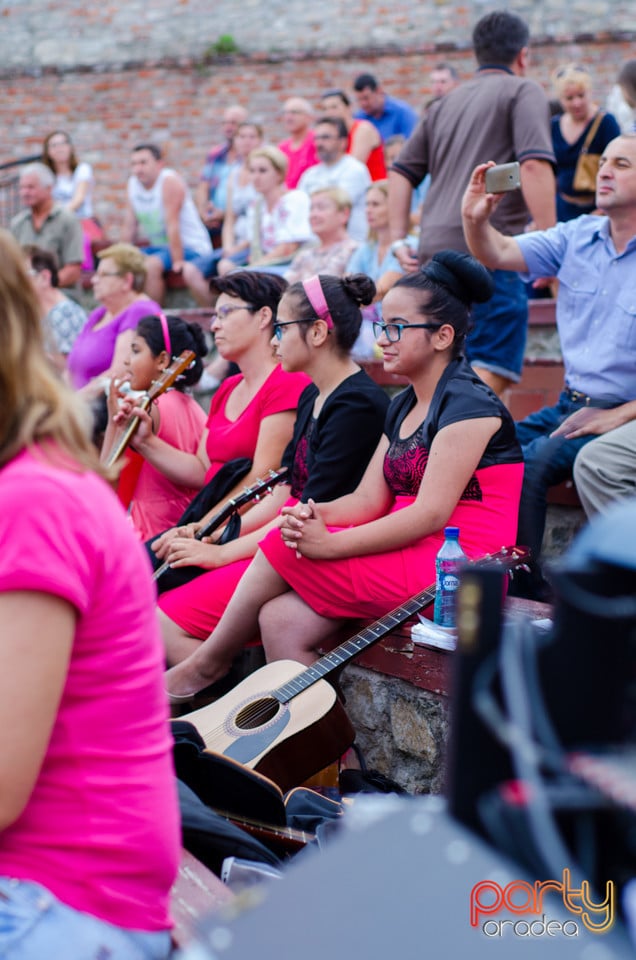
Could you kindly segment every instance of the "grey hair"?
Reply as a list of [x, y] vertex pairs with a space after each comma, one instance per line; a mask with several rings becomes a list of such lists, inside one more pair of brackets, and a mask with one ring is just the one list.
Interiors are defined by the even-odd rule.
[[35, 175], [43, 187], [52, 187], [55, 183], [55, 175], [51, 169], [42, 162], [34, 162], [26, 165], [22, 170], [20, 175], [20, 179], [28, 175]]

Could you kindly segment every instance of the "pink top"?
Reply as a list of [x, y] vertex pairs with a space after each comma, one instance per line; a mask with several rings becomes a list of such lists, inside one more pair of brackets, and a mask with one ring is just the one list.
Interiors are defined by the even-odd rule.
[[295, 410], [301, 393], [311, 381], [304, 373], [287, 373], [278, 364], [255, 396], [236, 420], [229, 420], [225, 414], [225, 406], [231, 393], [243, 378], [242, 374], [226, 378], [213, 396], [207, 422], [209, 432], [206, 450], [211, 463], [205, 478], [208, 482], [224, 464], [236, 458], [243, 457], [253, 459], [262, 420], [266, 417], [287, 410]]
[[[134, 490], [131, 509], [131, 517], [135, 528], [140, 534], [142, 540], [146, 540], [173, 526], [199, 489], [175, 484], [148, 462], [144, 461]], [[157, 436], [173, 447], [188, 453], [196, 453], [206, 422], [206, 414], [194, 398], [178, 390], [169, 390], [158, 398], [157, 402], [160, 418], [159, 430]]]
[[65, 686], [49, 744], [35, 788], [20, 818], [0, 833], [0, 875], [41, 883], [65, 904], [123, 928], [156, 931], [169, 928], [169, 891], [177, 870], [180, 843], [178, 811], [163, 681], [163, 652], [154, 609], [155, 595], [143, 546], [136, 539], [112, 490], [96, 475], [51, 464], [37, 449], [23, 452], [0, 471], [0, 591], [40, 591], [66, 599], [77, 611], [76, 632]]
[[302, 174], [306, 169], [319, 163], [320, 161], [316, 151], [313, 131], [309, 131], [305, 139], [299, 148], [293, 149], [291, 139], [279, 143], [279, 149], [288, 157], [288, 169], [285, 183], [288, 188], [295, 189]]

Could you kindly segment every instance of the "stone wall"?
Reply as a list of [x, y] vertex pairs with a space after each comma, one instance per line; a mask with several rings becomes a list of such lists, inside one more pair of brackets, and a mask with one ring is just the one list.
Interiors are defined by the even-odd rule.
[[362, 751], [369, 768], [375, 768], [394, 780], [411, 793], [438, 793], [442, 791], [444, 776], [444, 752], [448, 729], [448, 701], [446, 697], [423, 690], [405, 680], [375, 672], [354, 664], [349, 665], [339, 680], [346, 698], [346, 709], [356, 731], [356, 741]]
[[[329, 0], [318, 7], [298, 0], [246, 0], [242, 3], [202, 0], [134, 0], [90, 6], [75, 0], [0, 0], [0, 64], [1, 115], [4, 132], [0, 162], [36, 153], [46, 132], [59, 127], [71, 132], [79, 156], [93, 164], [97, 181], [96, 207], [110, 234], [118, 236], [130, 148], [139, 140], [154, 140], [165, 148], [168, 159], [194, 187], [207, 149], [218, 139], [220, 114], [229, 103], [242, 102], [265, 127], [267, 138], [274, 142], [282, 138], [280, 104], [291, 91], [315, 100], [323, 89], [334, 86], [349, 87], [355, 74], [368, 69], [380, 76], [388, 92], [423, 107], [430, 95], [429, 73], [441, 57], [454, 63], [464, 78], [474, 69], [469, 46], [470, 28], [477, 18], [497, 4], [476, 2], [460, 4], [434, 0], [385, 4], [383, 0]], [[527, 16], [541, 42], [532, 47], [532, 74], [549, 89], [549, 74], [556, 64], [572, 58], [590, 64], [601, 100], [610, 89], [620, 61], [634, 56], [631, 2], [537, 0], [507, 5]], [[212, 49], [221, 34], [231, 34], [241, 52], [220, 58]]]
[[634, 30], [633, 3], [627, 0], [514, 0], [503, 4], [500, 0], [417, 0], [326, 0], [319, 4], [298, 0], [214, 0], [109, 0], [95, 5], [79, 0], [1, 0], [2, 28], [0, 36], [0, 61], [5, 69], [35, 69], [49, 66], [75, 69], [79, 65], [123, 64], [131, 61], [144, 62], [170, 57], [201, 57], [219, 50], [219, 37], [229, 37], [239, 50], [249, 54], [283, 54], [298, 57], [308, 52], [340, 52], [353, 48], [366, 51], [382, 48], [405, 49], [416, 45], [422, 48], [467, 46], [472, 25], [485, 13], [501, 7], [516, 11], [527, 20], [534, 36], [564, 42], [580, 36], [604, 38]]

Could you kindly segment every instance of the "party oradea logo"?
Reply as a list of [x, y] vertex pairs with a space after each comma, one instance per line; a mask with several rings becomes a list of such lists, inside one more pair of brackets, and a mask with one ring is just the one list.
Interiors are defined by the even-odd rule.
[[[480, 927], [484, 935], [491, 938], [500, 938], [505, 935], [529, 938], [540, 937], [578, 937], [582, 926], [588, 931], [597, 934], [607, 933], [614, 923], [615, 901], [615, 886], [611, 880], [606, 883], [604, 900], [595, 899], [588, 881], [582, 881], [580, 886], [573, 887], [570, 870], [566, 868], [563, 872], [562, 880], [545, 880], [532, 883], [521, 880], [514, 880], [503, 886], [493, 880], [483, 880], [473, 886], [470, 893], [470, 924], [474, 927]], [[560, 895], [565, 908], [572, 917], [559, 920], [549, 918], [543, 901], [547, 894]]]

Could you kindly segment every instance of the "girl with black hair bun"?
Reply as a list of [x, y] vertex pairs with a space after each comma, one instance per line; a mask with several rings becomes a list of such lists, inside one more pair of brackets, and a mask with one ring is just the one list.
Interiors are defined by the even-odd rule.
[[477, 557], [515, 542], [523, 463], [511, 416], [491, 389], [478, 378], [461, 353], [472, 300], [486, 300], [492, 290], [490, 274], [471, 257], [445, 250], [419, 272], [399, 280], [382, 301], [383, 322], [376, 322], [376, 334], [387, 371], [407, 376], [411, 385], [391, 402], [382, 437], [360, 483], [352, 493], [329, 502], [308, 501], [284, 509], [282, 528], [268, 533], [211, 635], [189, 659], [188, 671], [169, 671], [169, 689], [173, 694], [190, 695], [221, 676], [237, 640], [250, 638], [259, 629], [268, 661], [287, 658], [310, 664], [346, 618], [378, 618], [435, 581], [434, 563], [448, 524], [460, 526], [462, 546], [469, 557]]
[[[207, 416], [196, 400], [184, 391], [198, 382], [203, 368], [202, 361], [208, 350], [201, 327], [186, 323], [178, 317], [160, 314], [143, 317], [134, 332], [129, 354], [124, 362], [125, 378], [111, 380], [108, 402], [109, 420], [100, 457], [106, 463], [126, 424], [126, 418], [120, 415], [119, 401], [122, 396], [122, 386], [127, 382], [129, 390], [146, 392], [161, 375], [184, 350], [191, 350], [196, 354], [193, 363], [170, 389], [160, 395], [150, 409], [153, 433], [175, 450], [196, 454]], [[139, 455], [129, 455], [118, 481], [118, 495], [130, 511], [131, 520], [141, 539], [146, 540], [175, 523], [196, 493], [197, 487], [175, 483]]]
[[[188, 658], [194, 654], [219, 621], [237, 585], [265, 535], [281, 523], [281, 507], [311, 498], [327, 502], [355, 490], [381, 436], [389, 398], [352, 359], [350, 353], [362, 323], [361, 306], [372, 302], [376, 285], [364, 275], [341, 278], [321, 274], [291, 285], [280, 301], [272, 342], [284, 371], [307, 373], [313, 380], [300, 397], [293, 435], [281, 462], [289, 468], [289, 482], [278, 487], [244, 516], [240, 538], [224, 545], [190, 540], [174, 540], [167, 557], [174, 570], [194, 565], [202, 569], [201, 575], [182, 586], [162, 594], [159, 600], [160, 616], [169, 665], [180, 664], [170, 675], [169, 684], [190, 682]], [[244, 638], [238, 635], [234, 648], [226, 651], [227, 666], [242, 647]]]

